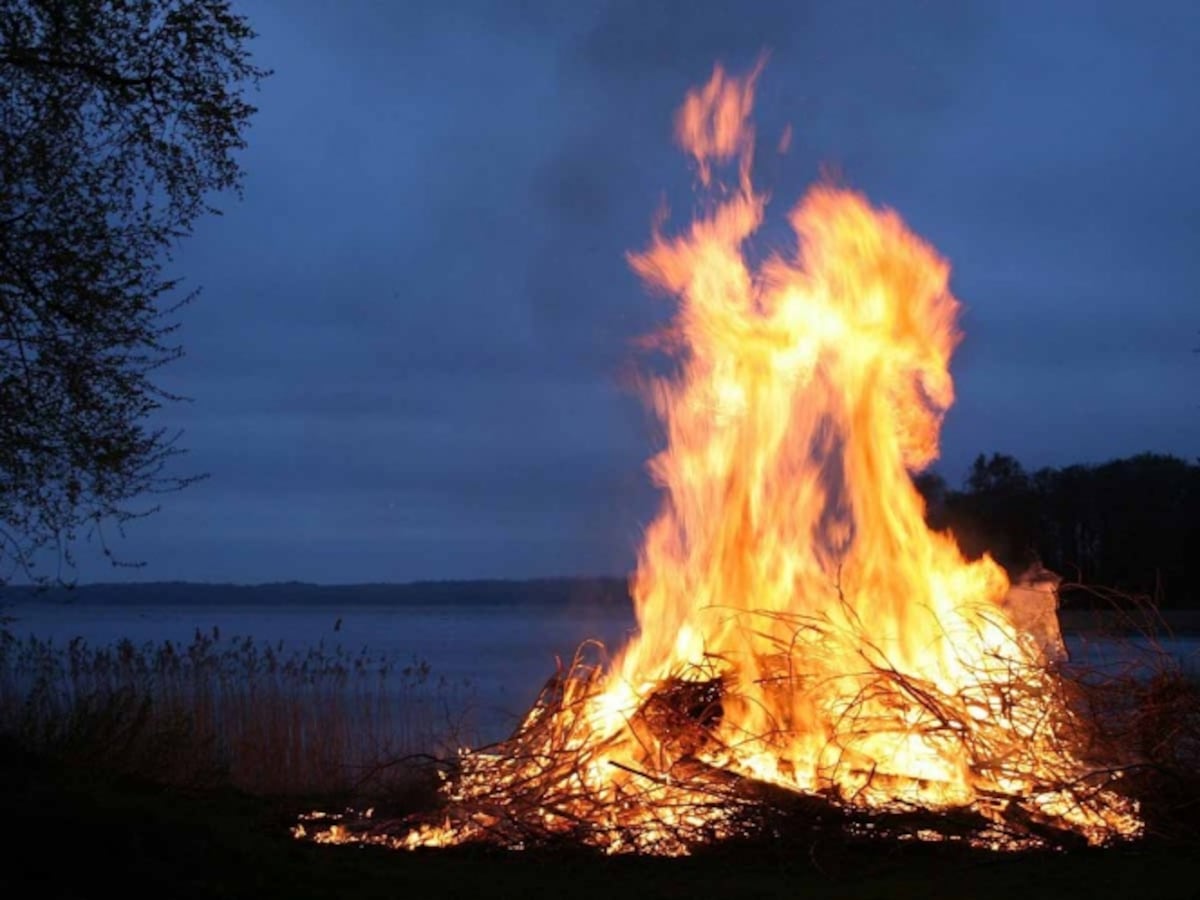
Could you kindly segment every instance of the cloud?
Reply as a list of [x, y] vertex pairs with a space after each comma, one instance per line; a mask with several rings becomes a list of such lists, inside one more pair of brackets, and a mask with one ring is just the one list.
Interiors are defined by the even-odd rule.
[[[692, 211], [694, 174], [671, 140], [671, 117], [684, 92], [721, 60], [736, 71], [770, 51], [756, 106], [758, 179], [773, 197], [764, 245], [790, 241], [780, 217], [826, 165], [878, 203], [891, 205], [951, 260], [968, 336], [955, 364], [959, 401], [947, 420], [944, 465], [952, 481], [975, 453], [1000, 449], [1043, 464], [1139, 451], [1192, 452], [1200, 439], [1195, 386], [1200, 175], [1192, 160], [1200, 123], [1189, 111], [1200, 65], [1187, 39], [1197, 24], [1192, 4], [1102, 5], [1093, 15], [1071, 4], [633, 2], [376, 2], [331, 5], [250, 4], [263, 64], [273, 67], [245, 155], [246, 199], [203, 223], [178, 251], [176, 270], [206, 291], [181, 317], [187, 358], [163, 373], [164, 384], [196, 400], [164, 411], [163, 421], [186, 428], [187, 465], [213, 473], [131, 532], [129, 550], [152, 564], [136, 577], [350, 580], [625, 570], [657, 498], [641, 466], [655, 448], [655, 427], [621, 380], [628, 367], [646, 363], [630, 345], [671, 313], [670, 300], [647, 297], [624, 258], [647, 241], [654, 212], [666, 205], [677, 228]], [[785, 125], [794, 129], [790, 153], [775, 152]]]

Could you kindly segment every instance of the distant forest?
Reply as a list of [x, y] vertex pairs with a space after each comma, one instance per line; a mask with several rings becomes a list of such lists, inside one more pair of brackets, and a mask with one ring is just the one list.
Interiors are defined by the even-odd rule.
[[1088, 592], [1070, 589], [1070, 583], [1113, 589], [1152, 600], [1163, 608], [1200, 608], [1200, 465], [1167, 455], [1145, 454], [1100, 464], [1026, 470], [1011, 455], [978, 456], [960, 490], [951, 489], [942, 477], [926, 472], [915, 479], [927, 503], [927, 518], [932, 528], [952, 530], [966, 555], [976, 556], [987, 550], [1015, 576], [1037, 561], [1064, 579], [1063, 603], [1067, 606], [1086, 602]]

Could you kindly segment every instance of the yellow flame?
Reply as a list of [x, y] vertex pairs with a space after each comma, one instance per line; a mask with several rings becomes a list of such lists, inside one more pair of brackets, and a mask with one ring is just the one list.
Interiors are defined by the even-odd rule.
[[[967, 562], [949, 535], [930, 531], [911, 475], [937, 459], [941, 420], [955, 397], [949, 362], [960, 337], [948, 263], [890, 210], [875, 208], [858, 193], [821, 183], [789, 213], [796, 245], [754, 267], [744, 247], [762, 223], [767, 202], [749, 178], [755, 138], [749, 120], [760, 66], [741, 79], [716, 68], [708, 84], [689, 93], [676, 119], [676, 134], [712, 198], [705, 212], [678, 236], [659, 234], [629, 262], [650, 288], [678, 298], [678, 310], [661, 345], [677, 353], [676, 373], [650, 383], [649, 400], [666, 430], [666, 447], [649, 464], [665, 500], [646, 533], [632, 587], [640, 633], [605, 672], [565, 678], [555, 704], [535, 706], [514, 740], [513, 753], [467, 754], [451, 800], [490, 797], [489, 812], [412, 831], [403, 845], [445, 845], [501, 830], [518, 791], [536, 785], [540, 829], [576, 831], [610, 851], [687, 852], [681, 834], [691, 827], [711, 840], [729, 832], [732, 813], [706, 802], [679, 769], [695, 764], [862, 807], [968, 807], [1001, 822], [1012, 804], [1097, 842], [1140, 829], [1135, 807], [1103, 788], [1077, 794], [1067, 787], [1089, 773], [1074, 749], [1079, 731], [1035, 636], [1018, 629], [1006, 613], [1007, 576], [989, 557]], [[713, 166], [737, 162], [736, 184], [718, 184]], [[696, 690], [685, 703], [662, 700], [664, 689], [687, 690]]]
[[[751, 269], [742, 247], [762, 222], [766, 199], [742, 176], [738, 185], [679, 237], [656, 236], [649, 249], [630, 258], [649, 286], [679, 297], [674, 337], [684, 349], [680, 376], [655, 382], [651, 397], [667, 431], [667, 448], [650, 465], [667, 496], [661, 513], [649, 527], [633, 586], [641, 635], [625, 651], [609, 694], [694, 671], [714, 660], [731, 684], [720, 725], [722, 744], [742, 748], [729, 763], [754, 775], [809, 788], [833, 784], [847, 794], [860, 793], [865, 772], [893, 771], [925, 784], [926, 799], [958, 802], [971, 795], [969, 760], [926, 735], [920, 705], [897, 709], [890, 696], [875, 704], [868, 695], [882, 665], [953, 694], [980, 681], [997, 653], [1032, 662], [998, 609], [1009, 583], [993, 561], [965, 562], [950, 537], [929, 532], [910, 473], [935, 460], [941, 418], [954, 397], [948, 362], [959, 337], [947, 263], [890, 211], [876, 210], [860, 195], [825, 185], [814, 187], [789, 216], [798, 241], [793, 251]], [[754, 147], [748, 120], [757, 70], [745, 79], [731, 78], [718, 67], [708, 85], [688, 95], [677, 121], [677, 137], [698, 162], [703, 183], [711, 180], [710, 166]], [[796, 649], [801, 649], [805, 689], [796, 690]]]
[[[679, 297], [672, 346], [683, 347], [679, 376], [654, 382], [651, 399], [667, 431], [667, 447], [650, 465], [666, 495], [662, 511], [648, 529], [633, 587], [641, 635], [625, 650], [601, 708], [615, 692], [713, 668], [727, 683], [717, 744], [735, 750], [722, 764], [755, 777], [809, 790], [833, 788], [845, 798], [868, 804], [901, 799], [933, 806], [970, 804], [981, 792], [1024, 793], [1072, 765], [1035, 686], [1044, 669], [1038, 644], [1016, 631], [1002, 610], [1009, 580], [990, 558], [967, 562], [950, 536], [929, 531], [911, 475], [937, 459], [941, 418], [954, 399], [949, 360], [958, 341], [958, 302], [949, 291], [949, 265], [892, 211], [873, 208], [861, 195], [825, 184], [812, 188], [789, 214], [796, 246], [753, 269], [742, 251], [762, 222], [766, 199], [752, 187], [745, 167], [755, 142], [749, 122], [757, 69], [744, 79], [731, 78], [718, 66], [707, 86], [688, 94], [677, 121], [677, 138], [699, 165], [702, 184], [711, 185], [711, 164], [740, 155], [739, 182], [677, 238], [656, 235], [648, 250], [631, 256], [632, 266], [650, 287]], [[980, 746], [1023, 762], [1008, 767], [1001, 785], [971, 750]], [[1021, 704], [1008, 688], [1021, 678]], [[1055, 815], [1072, 821], [1072, 809], [1056, 808]]]

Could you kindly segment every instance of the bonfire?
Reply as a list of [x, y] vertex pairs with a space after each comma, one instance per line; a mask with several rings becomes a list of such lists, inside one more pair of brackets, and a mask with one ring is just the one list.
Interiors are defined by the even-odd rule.
[[929, 530], [912, 476], [937, 459], [940, 424], [955, 395], [948, 364], [960, 338], [948, 264], [892, 211], [875, 207], [859, 194], [825, 182], [812, 187], [788, 214], [796, 245], [753, 265], [746, 244], [763, 223], [768, 200], [750, 178], [755, 136], [750, 120], [758, 69], [738, 78], [717, 67], [708, 83], [688, 94], [676, 117], [676, 138], [693, 160], [702, 197], [696, 219], [679, 234], [659, 233], [629, 261], [649, 288], [677, 300], [677, 312], [655, 345], [675, 361], [670, 375], [647, 380], [647, 396], [665, 431], [665, 447], [648, 465], [663, 494], [661, 511], [647, 529], [631, 585], [639, 630], [619, 653], [590, 643], [552, 679], [510, 738], [495, 746], [461, 752], [444, 784], [441, 810], [419, 821], [377, 822], [360, 815], [307, 817], [296, 834], [321, 841], [362, 841], [410, 848], [480, 841], [515, 848], [570, 842], [617, 853], [685, 854], [703, 844], [800, 828], [837, 828], [848, 834], [961, 840], [996, 847], [1108, 843], [1140, 834], [1138, 806], [1117, 789], [1122, 761], [1098, 755], [1058, 668], [1062, 654], [1052, 581], [1014, 586], [991, 558], [965, 559], [951, 535]]

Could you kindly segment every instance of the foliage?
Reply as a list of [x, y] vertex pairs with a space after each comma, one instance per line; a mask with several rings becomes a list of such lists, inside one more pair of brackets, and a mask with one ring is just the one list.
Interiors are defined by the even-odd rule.
[[1144, 454], [1095, 465], [1077, 464], [1062, 468], [1045, 468], [1029, 473], [1010, 455], [978, 456], [961, 490], [952, 490], [938, 476], [922, 475], [916, 481], [927, 502], [927, 514], [933, 527], [950, 529], [969, 556], [987, 551], [1016, 574], [1037, 561], [1071, 581], [1153, 598], [1162, 607], [1191, 608], [1200, 605], [1200, 570], [1195, 566], [1194, 549], [1200, 545], [1200, 465], [1168, 455]]
[[155, 372], [182, 352], [173, 342], [173, 312], [194, 294], [179, 295], [177, 281], [164, 274], [172, 249], [210, 207], [211, 194], [240, 190], [241, 172], [235, 158], [254, 110], [244, 93], [269, 73], [252, 64], [247, 47], [255, 32], [221, 0], [0, 0], [0, 583], [19, 571], [31, 576], [40, 550], [57, 550], [59, 579], [71, 568], [70, 548], [83, 528], [89, 535], [110, 521], [119, 526], [136, 514], [130, 503], [143, 494], [178, 489], [191, 479], [168, 474], [164, 464], [177, 452], [176, 435], [147, 424], [148, 417], [173, 396], [154, 382]]

